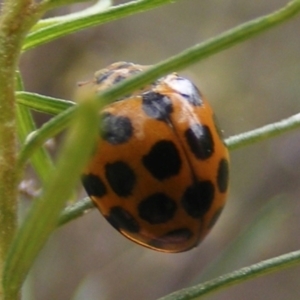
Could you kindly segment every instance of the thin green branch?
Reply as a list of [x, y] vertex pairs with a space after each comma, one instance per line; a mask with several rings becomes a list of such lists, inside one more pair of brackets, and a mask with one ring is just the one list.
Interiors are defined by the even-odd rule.
[[198, 299], [211, 293], [216, 292], [220, 290], [243, 282], [247, 280], [252, 279], [290, 267], [298, 265], [300, 262], [300, 251], [295, 251], [270, 259], [261, 262], [224, 275], [217, 278], [195, 286], [188, 288], [186, 288], [159, 299], [160, 300], [187, 300]]
[[57, 114], [61, 113], [75, 104], [74, 102], [66, 100], [42, 95], [34, 93], [26, 92], [22, 91], [20, 92], [16, 92], [17, 103], [25, 106], [29, 108], [43, 113], [52, 114], [56, 115]]
[[64, 209], [59, 218], [58, 225], [59, 226], [61, 226], [84, 215], [92, 209], [96, 207], [95, 206], [91, 200], [90, 198], [85, 198], [71, 205], [70, 205]]
[[297, 128], [300, 128], [300, 113], [292, 116], [281, 121], [266, 125], [262, 127], [243, 133], [227, 138], [225, 141], [227, 145], [230, 150], [235, 150], [245, 146], [260, 142], [273, 137], [278, 136], [285, 133]]
[[[235, 237], [207, 266], [199, 272], [198, 276], [192, 280], [191, 285], [195, 285], [206, 281], [216, 277], [232, 269], [232, 266], [236, 264], [238, 258], [243, 257], [246, 259], [252, 257], [253, 253], [263, 253], [270, 246], [269, 243], [261, 243], [261, 233], [265, 237], [272, 241], [276, 238], [284, 223], [288, 221], [292, 213], [292, 205], [289, 204], [290, 198], [288, 194], [278, 194], [271, 198], [267, 199], [261, 199], [264, 204], [260, 210], [255, 214], [250, 223], [240, 224], [238, 229], [235, 232]], [[239, 219], [235, 220], [238, 224]]]
[[58, 23], [52, 24], [46, 27], [44, 27], [32, 32], [28, 35], [26, 39], [23, 47], [23, 51], [28, 50], [48, 42], [86, 28], [89, 28], [93, 26], [99, 25], [135, 14], [137, 13], [156, 8], [157, 7], [171, 2], [173, 3], [179, 0], [139, 0], [112, 7], [103, 12], [98, 13], [92, 13], [88, 12], [86, 15], [80, 14], [79, 16], [77, 15], [73, 18], [66, 17], [65, 21], [61, 21]]
[[[137, 89], [142, 86], [147, 84], [164, 75], [183, 68], [214, 54], [252, 37], [257, 34], [261, 33], [270, 28], [281, 23], [286, 20], [296, 15], [300, 10], [300, 0], [292, 1], [283, 8], [275, 12], [248, 22], [226, 32], [214, 38], [193, 47], [152, 67], [145, 71], [119, 83], [104, 91], [98, 95], [98, 105], [108, 104], [116, 99]], [[26, 161], [36, 148], [40, 147], [51, 135], [66, 127], [75, 109], [74, 107], [64, 112], [62, 116], [57, 116], [58, 124], [56, 128], [55, 119], [49, 125], [45, 124], [43, 128], [35, 133], [31, 138], [24, 146], [20, 154], [19, 161], [19, 165], [23, 166]]]

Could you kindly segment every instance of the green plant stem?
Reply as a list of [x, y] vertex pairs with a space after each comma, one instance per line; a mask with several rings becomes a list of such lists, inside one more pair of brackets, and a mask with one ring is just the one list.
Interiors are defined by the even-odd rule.
[[300, 127], [300, 113], [297, 114], [283, 120], [263, 126], [259, 128], [227, 138], [225, 141], [227, 145], [230, 150], [235, 150], [248, 145], [254, 144], [259, 142], [273, 137], [278, 136], [292, 130]]
[[74, 204], [70, 205], [64, 209], [64, 210], [61, 214], [58, 221], [58, 226], [61, 226], [75, 219], [84, 215], [92, 209], [96, 207], [95, 206], [91, 199], [87, 197], [79, 201]]
[[[17, 204], [17, 182], [18, 174], [16, 173], [17, 129], [16, 120], [15, 81], [15, 72], [21, 51], [22, 43], [26, 34], [34, 23], [38, 20], [42, 12], [37, 12], [37, 6], [33, 5], [32, 0], [7, 0], [2, 5], [2, 13], [0, 17], [0, 115], [0, 229], [0, 276], [2, 276], [5, 258], [15, 232], [17, 224], [16, 208]], [[1, 284], [0, 289], [0, 299], [17, 299], [15, 298], [5, 298]]]
[[250, 279], [253, 279], [263, 275], [281, 270], [289, 267], [294, 266], [300, 263], [300, 251], [295, 251], [270, 259], [261, 262], [238, 270], [219, 277], [217, 278], [189, 288], [186, 288], [171, 294], [165, 297], [160, 298], [159, 300], [185, 300], [200, 299], [201, 297], [228, 287], [232, 286]]

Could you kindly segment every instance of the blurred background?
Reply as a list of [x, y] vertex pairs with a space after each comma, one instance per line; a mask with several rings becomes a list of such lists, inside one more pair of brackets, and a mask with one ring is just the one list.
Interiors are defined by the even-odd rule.
[[[126, 239], [113, 229], [96, 210], [58, 229], [52, 236], [40, 254], [24, 288], [24, 299], [63, 300], [106, 300], [133, 299], [154, 300], [174, 291], [271, 257], [299, 249], [300, 213], [300, 130], [298, 129], [271, 140], [231, 152], [231, 190], [226, 208], [214, 228], [201, 245], [190, 251], [179, 254], [167, 254], [155, 252], [134, 244]], [[72, 99], [77, 82], [91, 78], [95, 71], [117, 61], [129, 61], [141, 64], [153, 64], [248, 20], [271, 12], [285, 5], [287, 1], [280, 0], [266, 1], [207, 1], [185, 0], [77, 33], [55, 41], [24, 54], [21, 63], [26, 90], [60, 98]], [[254, 38], [198, 63], [180, 72], [184, 76], [192, 79], [209, 100], [215, 111], [226, 138], [282, 119], [300, 112], [300, 38], [299, 34], [300, 20], [299, 16]], [[300, 266], [247, 282], [205, 298], [211, 300], [244, 299], [300, 300], [299, 274]], [[92, 2], [65, 7], [54, 11], [46, 17], [74, 12], [88, 6]], [[36, 113], [36, 120], [39, 125], [50, 117]], [[115, 5], [130, 1], [114, 1]], [[29, 172], [28, 179], [33, 178]]]

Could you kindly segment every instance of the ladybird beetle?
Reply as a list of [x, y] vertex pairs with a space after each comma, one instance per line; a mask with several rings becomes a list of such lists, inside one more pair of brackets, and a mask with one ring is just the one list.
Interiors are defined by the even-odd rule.
[[[143, 246], [162, 252], [183, 252], [196, 246], [205, 236], [216, 222], [224, 206], [228, 190], [229, 168], [228, 151], [216, 124], [214, 113], [206, 100], [192, 82], [174, 73], [164, 77], [137, 91], [104, 107], [99, 113], [99, 141], [91, 159], [84, 171], [82, 181], [86, 191], [99, 210], [112, 226], [129, 239]], [[90, 83], [97, 93], [134, 74], [141, 72], [148, 67], [125, 62], [117, 62], [95, 73], [95, 79]]]

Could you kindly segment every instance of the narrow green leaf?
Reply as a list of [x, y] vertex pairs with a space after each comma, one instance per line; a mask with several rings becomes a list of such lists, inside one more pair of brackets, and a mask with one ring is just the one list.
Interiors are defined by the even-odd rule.
[[229, 149], [232, 150], [238, 149], [242, 147], [262, 141], [285, 133], [297, 128], [300, 128], [300, 112], [283, 120], [269, 124], [259, 128], [254, 129], [254, 130], [243, 133], [230, 137], [225, 141]]
[[39, 147], [41, 147], [49, 138], [54, 136], [66, 128], [74, 115], [75, 111], [75, 105], [60, 114], [54, 117], [46, 123], [39, 129], [31, 133], [29, 137], [27, 137], [26, 141], [23, 146], [19, 154], [18, 165], [18, 169], [23, 169], [27, 161]]
[[[279, 195], [268, 200], [262, 208], [256, 215], [249, 225], [244, 228], [241, 228], [239, 233], [233, 242], [231, 242], [228, 246], [206, 269], [202, 270], [200, 275], [194, 282], [194, 284], [213, 278], [225, 272], [231, 271], [230, 268], [232, 268], [237, 260], [242, 257], [247, 260], [251, 256], [256, 256], [257, 253], [264, 253], [265, 249], [271, 242], [275, 242], [283, 222], [287, 220], [291, 214], [291, 206], [287, 205], [288, 199], [287, 200], [288, 195]], [[269, 242], [261, 242], [266, 240], [266, 236]]]
[[73, 106], [74, 102], [57, 98], [50, 97], [34, 93], [27, 92], [21, 91], [23, 92], [17, 92], [16, 95], [17, 100], [18, 104], [20, 104], [29, 108], [40, 112], [51, 114], [58, 114]]
[[57, 224], [59, 215], [65, 203], [72, 193], [72, 191], [78, 181], [79, 176], [91, 153], [96, 139], [98, 124], [97, 111], [95, 108], [95, 101], [86, 101], [81, 104], [76, 112], [76, 118], [73, 123], [57, 164], [57, 169], [50, 174], [49, 180], [45, 184], [43, 195], [38, 199], [35, 200], [29, 213], [22, 225], [18, 231], [10, 249], [4, 270], [4, 277], [3, 282], [7, 296], [7, 298], [16, 296], [32, 264], [38, 253]]
[[[28, 108], [22, 105], [17, 105], [16, 111], [17, 119], [17, 128], [19, 140], [23, 144], [30, 133], [36, 130], [36, 127], [33, 119], [31, 113]], [[46, 181], [48, 177], [49, 172], [51, 171], [53, 167], [51, 159], [48, 154], [46, 150], [42, 147], [37, 150], [31, 158], [31, 162], [34, 169], [37, 174], [42, 181]], [[17, 74], [17, 88], [19, 91], [23, 90], [23, 84], [21, 76], [19, 72]], [[24, 92], [16, 92], [21, 94]]]
[[[78, 12], [72, 13], [67, 15], [49, 18], [44, 19], [40, 20], [35, 26], [34, 25], [31, 31], [32, 32], [39, 30], [39, 29], [54, 25], [54, 24], [58, 24], [64, 21], [69, 21], [73, 20], [78, 19], [78, 17], [91, 15], [95, 14], [100, 13], [111, 6], [113, 1], [109, 0], [99, 0], [93, 5], [85, 9]], [[50, 5], [49, 2], [44, 4], [46, 6]]]
[[58, 226], [61, 226], [75, 219], [84, 215], [92, 209], [96, 207], [95, 206], [91, 200], [91, 199], [87, 197], [82, 200], [75, 203], [65, 208], [65, 209], [59, 217]]
[[[22, 105], [18, 105], [16, 109], [18, 134], [19, 136], [19, 140], [24, 143], [28, 135], [32, 132], [36, 130], [35, 124], [33, 120], [32, 116], [28, 108]], [[50, 172], [53, 168], [53, 163], [52, 165], [51, 159], [46, 150], [43, 147], [38, 149], [30, 159], [33, 167], [36, 173], [42, 181], [46, 181]]]
[[161, 5], [169, 3], [179, 1], [177, 0], [139, 0], [112, 7], [103, 12], [98, 13], [94, 13], [89, 11], [85, 14], [76, 15], [71, 17], [66, 16], [64, 21], [62, 16], [59, 21], [61, 22], [52, 24], [46, 27], [39, 28], [39, 29], [30, 33], [25, 40], [23, 51], [28, 50], [63, 36], [94, 26], [99, 25], [115, 20], [141, 12], [152, 9]]
[[199, 299], [212, 293], [220, 290], [243, 282], [252, 279], [287, 268], [293, 266], [300, 264], [300, 251], [295, 251], [277, 257], [262, 261], [262, 262], [246, 267], [240, 269], [231, 273], [226, 274], [217, 278], [198, 285], [180, 290], [169, 295], [161, 298], [158, 300], [192, 300]]

